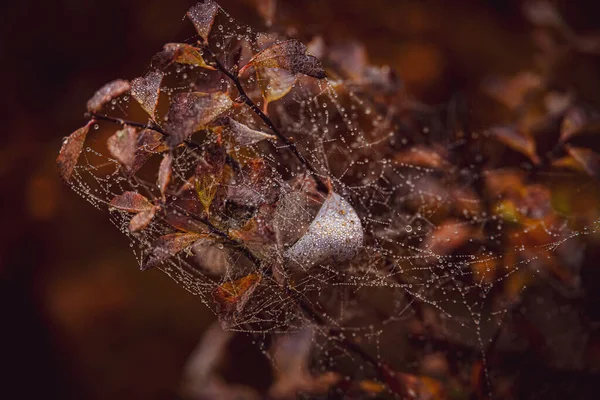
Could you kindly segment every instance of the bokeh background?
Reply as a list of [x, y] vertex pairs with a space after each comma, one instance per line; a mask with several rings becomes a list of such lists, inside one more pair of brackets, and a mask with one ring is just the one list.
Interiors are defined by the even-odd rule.
[[[144, 71], [152, 55], [184, 29], [184, 14], [194, 0], [102, 0], [59, 0], [51, 1], [4, 1], [0, 7], [0, 24], [2, 144], [0, 148], [1, 210], [0, 257], [0, 399], [173, 399], [175, 395], [184, 361], [214, 317], [193, 297], [157, 270], [140, 272], [127, 240], [109, 223], [107, 216], [93, 208], [60, 182], [54, 163], [62, 138], [84, 123], [85, 103], [98, 87], [111, 79], [136, 77]], [[438, 104], [458, 93], [471, 94], [488, 73], [510, 74], [527, 67], [533, 50], [528, 26], [521, 13], [521, 1], [417, 0], [280, 0], [280, 17], [304, 36], [318, 33], [331, 40], [360, 40], [366, 47], [373, 63], [394, 66], [411, 96], [425, 103]], [[598, 9], [589, 2], [561, 1], [560, 8], [567, 19], [583, 33], [598, 28]], [[223, 0], [219, 2], [235, 19], [259, 27], [264, 26], [254, 11], [252, 0]], [[581, 90], [600, 93], [600, 77], [592, 70]]]

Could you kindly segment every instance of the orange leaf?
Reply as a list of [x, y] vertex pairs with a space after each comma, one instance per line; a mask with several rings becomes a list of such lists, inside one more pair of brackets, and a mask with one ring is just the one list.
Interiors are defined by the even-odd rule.
[[130, 85], [128, 81], [119, 79], [120, 80], [115, 80], [106, 84], [96, 91], [92, 98], [88, 101], [87, 106], [88, 111], [92, 112], [96, 112], [100, 110], [106, 103], [130, 90]]
[[91, 124], [96, 122], [94, 120], [90, 120], [87, 125], [78, 129], [64, 140], [58, 157], [57, 162], [59, 173], [62, 179], [67, 182], [70, 180], [76, 164], [80, 155]]

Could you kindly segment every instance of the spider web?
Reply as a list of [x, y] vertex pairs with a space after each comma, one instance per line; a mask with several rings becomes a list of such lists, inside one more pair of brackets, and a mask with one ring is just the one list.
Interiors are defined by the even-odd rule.
[[[527, 223], [515, 223], [514, 214], [533, 214], [524, 203], [510, 211], [509, 189], [491, 190], [492, 183], [504, 176], [525, 183], [535, 192], [536, 183], [544, 178], [532, 177], [527, 168], [504, 167], [490, 149], [488, 137], [449, 121], [449, 111], [423, 107], [407, 118], [406, 109], [390, 106], [340, 75], [319, 80], [298, 75], [289, 94], [269, 104], [269, 116], [313, 166], [319, 179], [330, 182], [333, 191], [350, 203], [360, 219], [364, 236], [363, 248], [349, 261], [301, 265], [285, 259], [284, 252], [306, 232], [327, 195], [308, 190], [309, 174], [284, 143], [272, 141], [228, 148], [228, 154], [242, 166], [258, 158], [264, 161], [268, 188], [257, 188], [244, 168], [219, 186], [226, 193], [244, 193], [255, 202], [210, 216], [230, 231], [242, 228], [244, 223], [261, 212], [257, 205], [267, 201], [270, 191], [276, 191], [276, 205], [269, 215], [277, 238], [272, 246], [251, 242], [247, 245], [276, 274], [261, 277], [259, 284], [226, 316], [214, 298], [215, 290], [255, 272], [255, 267], [242, 253], [216, 240], [205, 239], [164, 262], [160, 269], [195, 295], [220, 318], [224, 328], [264, 336], [312, 327], [316, 371], [335, 369], [354, 375], [370, 376], [356, 357], [330, 338], [332, 331], [357, 339], [377, 358], [405, 370], [416, 364], [418, 354], [401, 338], [419, 332], [475, 349], [485, 363], [486, 351], [506, 316], [529, 282], [554, 283], [547, 267], [555, 261], [567, 263], [569, 248], [597, 231], [598, 221], [583, 227], [549, 209]], [[132, 190], [156, 200], [162, 196], [155, 182], [161, 155], [157, 150], [133, 177], [108, 152], [105, 140], [116, 131], [114, 125], [100, 121], [94, 125], [73, 177], [73, 189], [97, 208], [106, 210], [113, 197]], [[159, 123], [171, 98], [177, 93], [210, 86], [224, 91], [228, 81], [205, 69], [179, 65], [169, 68], [162, 84], [157, 114]], [[185, 201], [188, 194], [179, 190], [193, 176], [202, 148], [218, 142], [218, 138], [204, 131], [194, 135], [187, 144], [174, 149], [173, 176], [167, 195], [173, 202]], [[220, 10], [211, 35], [211, 45], [217, 54], [232, 54], [241, 42], [255, 54], [260, 50], [256, 33]], [[158, 238], [174, 231], [164, 218], [158, 215], [144, 231], [133, 233], [128, 229], [131, 213], [110, 209], [110, 221], [126, 235], [141, 266]], [[143, 113], [134, 99], [124, 96], [108, 105], [111, 116], [144, 122]], [[238, 105], [229, 115], [257, 129], [269, 130], [246, 105]], [[295, 299], [302, 299], [324, 314], [323, 324], [315, 324], [298, 308]], [[244, 84], [248, 93], [260, 103], [261, 78], [252, 73]], [[392, 354], [380, 352], [391, 345], [399, 349]], [[288, 285], [292, 290], [283, 293], [281, 285]]]

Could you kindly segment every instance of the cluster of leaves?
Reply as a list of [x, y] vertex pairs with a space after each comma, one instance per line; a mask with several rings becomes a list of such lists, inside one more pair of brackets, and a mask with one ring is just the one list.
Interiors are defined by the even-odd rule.
[[[568, 178], [583, 186], [600, 177], [599, 154], [578, 139], [597, 132], [599, 115], [554, 81], [554, 63], [565, 52], [550, 39], [564, 38], [563, 48], [595, 53], [592, 39], [576, 36], [546, 3], [536, 3], [526, 11], [543, 34], [539, 71], [529, 71], [510, 78], [495, 78], [483, 84], [483, 93], [501, 104], [501, 110], [480, 130], [472, 128], [459, 98], [441, 110], [410, 101], [392, 69], [369, 65], [364, 48], [357, 44], [328, 45], [318, 36], [307, 45], [276, 33], [257, 33], [238, 25], [212, 0], [204, 0], [187, 11], [198, 40], [192, 43], [169, 43], [153, 58], [148, 72], [132, 81], [117, 79], [100, 88], [87, 103], [89, 122], [65, 139], [57, 161], [61, 177], [95, 206], [108, 208], [116, 225], [138, 245], [141, 269], [159, 267], [214, 309], [223, 328], [263, 334], [262, 341], [275, 367], [268, 397], [293, 399], [298, 393], [415, 398], [446, 398], [451, 392], [486, 397], [492, 384], [481, 361], [496, 344], [495, 333], [484, 340], [479, 326], [486, 322], [498, 331], [503, 318], [518, 304], [526, 287], [540, 284], [539, 276], [575, 293], [579, 288], [577, 265], [573, 260], [575, 237], [595, 232], [598, 219], [597, 192], [576, 198], [535, 178], [535, 174], [569, 172]], [[211, 329], [190, 367], [193, 397], [201, 398], [260, 398], [258, 390], [229, 384], [217, 374], [218, 364], [233, 334]], [[375, 355], [383, 332], [410, 347], [402, 357]], [[274, 23], [275, 1], [259, 1], [259, 10], [269, 26]], [[556, 141], [549, 149], [539, 149], [537, 138], [555, 135]], [[445, 356], [430, 350], [435, 346], [448, 350]], [[453, 150], [443, 144], [451, 136]]]

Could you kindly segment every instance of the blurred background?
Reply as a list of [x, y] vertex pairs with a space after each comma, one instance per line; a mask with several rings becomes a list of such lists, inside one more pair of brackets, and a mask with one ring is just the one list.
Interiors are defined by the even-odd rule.
[[[184, 29], [183, 15], [195, 0], [129, 0], [59, 0], [4, 2], [0, 6], [0, 46], [2, 57], [0, 112], [5, 123], [0, 151], [1, 204], [0, 271], [0, 398], [91, 399], [174, 399], [184, 361], [214, 317], [193, 297], [156, 269], [141, 273], [127, 241], [111, 224], [105, 214], [96, 210], [60, 182], [54, 162], [63, 137], [84, 123], [85, 103], [98, 87], [115, 78], [133, 79], [145, 70], [152, 55]], [[532, 64], [530, 30], [521, 13], [521, 1], [417, 0], [281, 0], [279, 12], [284, 23], [295, 26], [304, 38], [318, 33], [330, 40], [357, 40], [365, 44], [372, 63], [394, 66], [411, 96], [429, 105], [444, 102], [458, 92], [470, 95], [488, 73], [511, 74]], [[598, 28], [598, 11], [585, 2], [561, 1], [561, 13], [583, 33]], [[253, 0], [220, 0], [222, 7], [242, 23], [265, 27], [254, 11]], [[599, 76], [592, 71], [582, 88], [583, 93], [600, 93]]]

